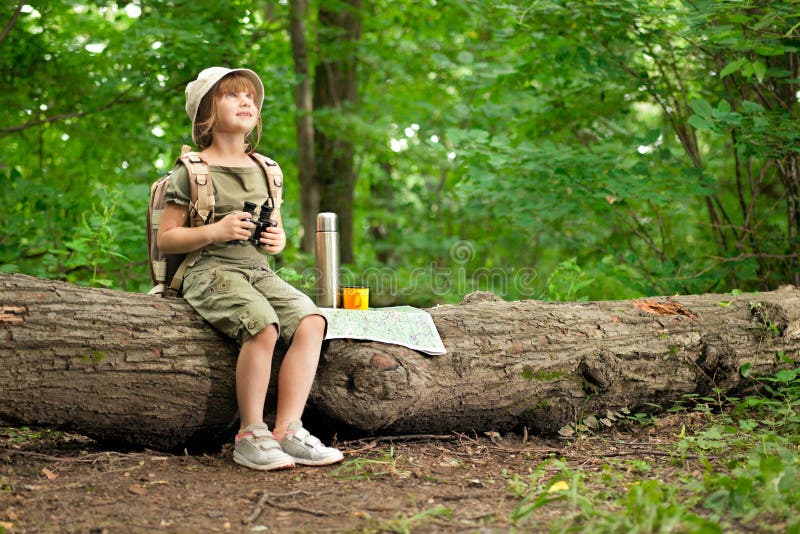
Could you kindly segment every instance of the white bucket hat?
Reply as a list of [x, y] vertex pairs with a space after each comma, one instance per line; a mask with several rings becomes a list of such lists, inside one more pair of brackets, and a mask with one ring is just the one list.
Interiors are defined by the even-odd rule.
[[201, 100], [212, 88], [218, 82], [228, 74], [237, 72], [241, 73], [252, 81], [255, 88], [256, 93], [254, 100], [260, 114], [264, 98], [264, 87], [262, 82], [258, 75], [252, 70], [244, 68], [231, 69], [223, 67], [211, 67], [205, 69], [199, 73], [198, 78], [188, 84], [185, 91], [186, 99], [186, 111], [192, 123], [192, 136], [194, 141], [197, 142], [195, 138], [195, 123], [198, 110]]

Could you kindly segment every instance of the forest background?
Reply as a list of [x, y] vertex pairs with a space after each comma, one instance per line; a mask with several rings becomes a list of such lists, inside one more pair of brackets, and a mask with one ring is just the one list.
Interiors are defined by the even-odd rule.
[[[0, 5], [0, 270], [136, 292], [149, 290], [145, 223], [150, 184], [169, 170], [191, 130], [184, 108], [184, 87], [210, 65], [253, 68], [265, 80], [264, 133], [259, 151], [281, 162], [286, 178], [283, 217], [290, 244], [273, 262], [282, 277], [312, 293], [314, 285], [314, 218], [319, 211], [335, 211], [342, 222], [343, 283], [370, 284], [373, 305], [406, 304], [425, 306], [457, 301], [472, 290], [491, 290], [506, 299], [593, 300], [710, 292], [762, 291], [800, 282], [800, 160], [797, 123], [800, 3], [783, 0], [539, 0], [515, 1], [444, 0], [207, 1], [11, 0]], [[284, 480], [321, 497], [309, 505], [322, 510], [360, 510], [361, 515], [331, 515], [331, 524], [373, 531], [410, 531], [409, 526], [436, 520], [445, 527], [530, 525], [596, 532], [800, 532], [800, 367], [792, 355], [778, 353], [775, 360], [792, 367], [754, 380], [755, 394], [735, 399], [716, 389], [706, 397], [688, 396], [659, 421], [645, 413], [626, 414], [611, 432], [593, 431], [584, 419], [574, 438], [544, 452], [521, 439], [465, 435], [451, 445], [413, 443], [350, 453], [341, 470]], [[83, 456], [68, 434], [1, 426], [0, 531], [42, 527], [125, 525], [197, 525], [201, 531], [247, 517], [269, 494], [223, 455], [191, 458], [94, 453]], [[151, 479], [125, 479], [112, 460], [119, 457], [160, 475]], [[286, 524], [316, 526], [321, 518], [292, 513]], [[166, 518], [160, 486], [181, 500]], [[365, 480], [341, 500], [344, 485], [338, 477]], [[256, 493], [220, 491], [227, 484], [260, 487]], [[483, 517], [472, 509], [489, 502], [503, 504]], [[445, 508], [427, 498], [454, 495]], [[382, 506], [364, 510], [365, 494]], [[59, 491], [40, 491], [44, 477]]]
[[274, 262], [283, 277], [311, 292], [314, 284], [313, 220], [319, 211], [336, 211], [342, 224], [343, 282], [371, 285], [374, 305], [453, 303], [472, 290], [491, 290], [507, 299], [538, 298], [561, 300], [634, 298], [642, 295], [770, 289], [788, 283], [800, 284], [800, 160], [797, 123], [800, 5], [789, 1], [568, 1], [486, 2], [477, 0], [270, 2], [248, 0], [135, 2], [43, 0], [5, 3], [0, 7], [0, 270], [132, 291], [149, 290], [145, 221], [150, 184], [170, 169], [182, 144], [191, 142], [183, 90], [201, 69], [213, 65], [252, 67], [265, 80], [264, 133], [259, 151], [281, 162], [286, 178], [283, 216], [290, 245]]

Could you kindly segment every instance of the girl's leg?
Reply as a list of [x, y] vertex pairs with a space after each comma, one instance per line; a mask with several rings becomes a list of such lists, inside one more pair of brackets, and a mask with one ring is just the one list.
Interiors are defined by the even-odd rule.
[[263, 422], [263, 415], [265, 400], [269, 383], [274, 348], [278, 338], [277, 328], [273, 325], [268, 325], [242, 345], [240, 350], [236, 368], [236, 388], [237, 400], [240, 418], [240, 429], [245, 429], [251, 424]]
[[324, 318], [318, 315], [308, 315], [301, 320], [295, 332], [291, 343], [282, 363], [278, 379], [278, 396], [276, 422], [273, 432], [278, 440], [285, 434], [289, 423], [300, 420], [316, 373], [326, 324]]

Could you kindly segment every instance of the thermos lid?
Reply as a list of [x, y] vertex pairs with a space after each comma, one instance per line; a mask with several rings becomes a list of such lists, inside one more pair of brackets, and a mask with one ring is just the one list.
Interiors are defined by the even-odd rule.
[[337, 224], [337, 214], [330, 212], [324, 212], [318, 214], [317, 219], [317, 224], [316, 231], [321, 232], [334, 232], [338, 231]]

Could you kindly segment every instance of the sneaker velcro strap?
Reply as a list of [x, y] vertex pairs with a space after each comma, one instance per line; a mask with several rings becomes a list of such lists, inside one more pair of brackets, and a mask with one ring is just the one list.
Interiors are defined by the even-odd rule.
[[309, 433], [306, 429], [301, 427], [302, 428], [297, 429], [292, 437], [299, 442], [303, 444], [311, 446], [312, 448], [321, 445], [321, 441], [317, 438]]
[[272, 437], [272, 435], [270, 431], [266, 429], [259, 428], [255, 428], [245, 434], [247, 434], [253, 435], [255, 438]]

